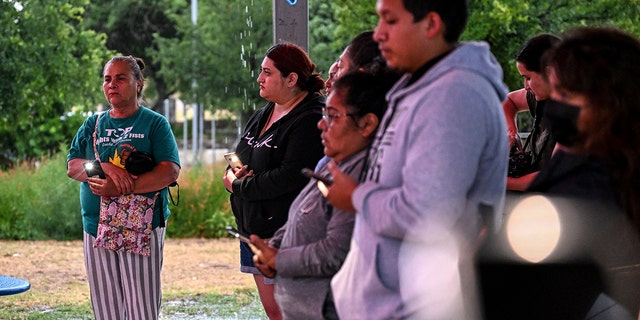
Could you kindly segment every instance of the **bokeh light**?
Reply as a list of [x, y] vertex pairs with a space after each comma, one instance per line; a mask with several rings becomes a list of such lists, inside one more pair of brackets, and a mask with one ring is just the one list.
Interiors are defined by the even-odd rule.
[[507, 221], [507, 235], [510, 246], [517, 255], [530, 262], [536, 263], [541, 261], [548, 257], [556, 247], [559, 241], [561, 232], [561, 228], [559, 216], [557, 211], [553, 204], [546, 198], [539, 195], [535, 195], [524, 199], [514, 207]]

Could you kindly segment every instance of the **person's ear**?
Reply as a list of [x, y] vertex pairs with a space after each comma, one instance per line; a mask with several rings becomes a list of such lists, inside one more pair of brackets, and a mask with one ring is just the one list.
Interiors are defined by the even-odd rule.
[[439, 14], [433, 11], [428, 12], [423, 20], [427, 37], [432, 38], [437, 36], [441, 33], [443, 35], [445, 30], [445, 26]]
[[293, 72], [288, 75], [286, 80], [286, 84], [288, 88], [291, 88], [296, 85], [298, 78], [298, 77], [297, 73]]
[[376, 130], [379, 124], [379, 120], [377, 116], [372, 113], [368, 113], [361, 117], [358, 121], [358, 125], [361, 135], [365, 138], [373, 138], [372, 135]]

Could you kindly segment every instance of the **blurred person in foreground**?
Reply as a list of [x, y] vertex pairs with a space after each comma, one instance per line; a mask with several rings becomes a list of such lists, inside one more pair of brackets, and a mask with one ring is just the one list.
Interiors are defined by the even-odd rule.
[[[131, 56], [116, 56], [106, 63], [103, 70], [103, 92], [111, 107], [107, 111], [89, 117], [79, 129], [72, 142], [67, 161], [68, 176], [81, 182], [80, 193], [84, 231], [83, 241], [85, 265], [90, 288], [92, 308], [96, 319], [159, 319], [162, 293], [161, 281], [165, 228], [165, 221], [169, 215], [167, 186], [176, 181], [180, 171], [180, 165], [177, 145], [169, 124], [166, 118], [142, 105], [144, 61]], [[83, 164], [95, 159], [99, 162], [94, 164], [104, 171], [104, 178], [87, 176]], [[144, 168], [132, 165], [137, 154], [143, 155], [139, 158], [151, 160]]]
[[[362, 184], [346, 175], [334, 163], [328, 163], [334, 182], [329, 188], [328, 199], [335, 208], [357, 215], [351, 247], [343, 266], [331, 282], [338, 315], [343, 319], [455, 318], [470, 318], [475, 313], [472, 302], [475, 291], [471, 259], [483, 226], [494, 230], [500, 222], [506, 184], [508, 144], [504, 114], [500, 107], [508, 91], [502, 80], [502, 71], [486, 43], [476, 42], [459, 43], [458, 39], [464, 29], [468, 15], [466, 1], [412, 0], [379, 0], [375, 6], [380, 19], [373, 35], [389, 67], [406, 73], [387, 94], [388, 107], [372, 146]], [[433, 285], [440, 275], [423, 269], [423, 262], [437, 258], [432, 254], [440, 250], [429, 245], [442, 237], [452, 244], [457, 258], [445, 267], [457, 275], [451, 285], [463, 291], [464, 298], [457, 299], [452, 308], [442, 312], [431, 312], [435, 304], [441, 304], [436, 290], [449, 287]], [[402, 249], [410, 253], [401, 255]]]
[[[230, 201], [239, 232], [246, 234], [255, 234], [264, 239], [269, 239], [287, 220], [289, 208], [292, 202], [308, 181], [300, 172], [302, 168], [313, 167], [321, 157], [323, 148], [320, 137], [320, 131], [316, 126], [326, 101], [320, 90], [324, 89], [324, 81], [315, 70], [316, 66], [302, 48], [292, 43], [279, 43], [268, 49], [262, 62], [257, 81], [260, 85], [260, 95], [269, 102], [251, 116], [235, 151], [244, 165], [240, 170], [228, 167], [222, 180], [225, 187], [231, 194]], [[240, 242], [241, 272], [253, 274], [265, 312], [270, 319], [281, 319], [281, 314], [273, 295], [274, 281], [263, 276], [253, 263], [253, 253], [247, 244]]]
[[[285, 319], [338, 319], [330, 287], [330, 280], [342, 265], [348, 251], [353, 230], [354, 216], [331, 206], [322, 194], [322, 189], [327, 189], [324, 184], [312, 179], [300, 193], [290, 207], [288, 220], [284, 227], [278, 230], [267, 246], [258, 236], [252, 236], [252, 241], [258, 249], [254, 258], [256, 265], [265, 275], [276, 279], [275, 292], [276, 299]], [[386, 107], [385, 93], [394, 83], [392, 79], [376, 76], [363, 71], [344, 75], [333, 83], [333, 88], [318, 126], [322, 131], [322, 139], [325, 154], [353, 179], [358, 179], [362, 173], [368, 149]], [[323, 176], [330, 176], [326, 165], [316, 172]]]
[[605, 292], [634, 315], [638, 315], [640, 303], [640, 252], [637, 247], [640, 242], [640, 159], [640, 93], [635, 82], [640, 76], [640, 40], [615, 28], [594, 28], [584, 27], [574, 29], [564, 34], [561, 42], [550, 54], [548, 58], [551, 98], [545, 111], [551, 131], [558, 143], [557, 149], [547, 166], [542, 169], [527, 191], [571, 199], [573, 207], [583, 209], [575, 214], [585, 221], [585, 232], [578, 235], [582, 240], [576, 250], [585, 252], [604, 269]]
[[560, 42], [544, 56], [550, 87], [550, 98], [544, 110], [544, 117], [557, 144], [554, 154], [532, 182], [522, 200], [507, 217], [507, 223], [501, 232], [487, 240], [480, 252], [479, 267], [486, 319], [609, 319], [624, 320], [637, 318], [640, 301], [640, 223], [640, 194], [637, 187], [640, 183], [640, 136], [637, 125], [640, 121], [640, 92], [634, 82], [640, 75], [640, 42], [632, 36], [616, 29], [582, 27], [564, 33]]

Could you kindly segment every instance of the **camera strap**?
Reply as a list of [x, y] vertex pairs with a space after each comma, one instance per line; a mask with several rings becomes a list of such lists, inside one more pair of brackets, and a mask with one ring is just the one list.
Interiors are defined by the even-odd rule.
[[[180, 189], [179, 185], [177, 181], [172, 182], [174, 183], [169, 184], [168, 188], [167, 186], [168, 193], [171, 203], [175, 206], [177, 206], [179, 204], [180, 196]], [[171, 191], [172, 190], [171, 188], [173, 187], [177, 187], [177, 196], [175, 202], [173, 196], [173, 195]]]
[[97, 135], [99, 120], [101, 115], [99, 115], [96, 117], [96, 121], [93, 134], [92, 133], [93, 141], [93, 146], [95, 157], [96, 160], [100, 161], [99, 153], [98, 153], [97, 149], [97, 145], [96, 143], [97, 139]]

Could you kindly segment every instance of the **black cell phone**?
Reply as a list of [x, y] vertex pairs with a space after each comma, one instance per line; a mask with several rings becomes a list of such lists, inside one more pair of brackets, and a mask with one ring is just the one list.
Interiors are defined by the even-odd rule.
[[83, 166], [85, 170], [86, 175], [89, 177], [93, 177], [97, 176], [102, 179], [104, 179], [107, 177], [101, 167], [100, 162], [97, 160], [87, 162], [83, 163]]
[[309, 178], [313, 178], [317, 180], [322, 181], [326, 186], [330, 186], [332, 184], [332, 180], [326, 177], [321, 176], [315, 173], [314, 172], [314, 171], [308, 168], [304, 168], [300, 170], [302, 171], [301, 172], [305, 177]]
[[232, 235], [237, 238], [241, 241], [246, 243], [250, 245], [251, 241], [248, 236], [242, 234], [236, 229], [231, 226], [226, 226], [226, 230]]

